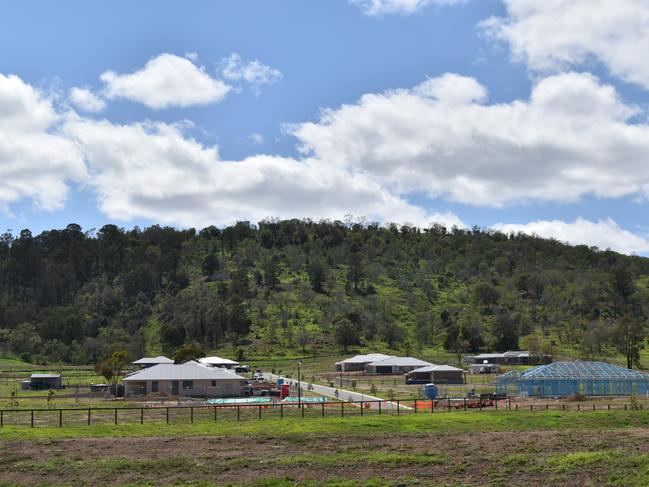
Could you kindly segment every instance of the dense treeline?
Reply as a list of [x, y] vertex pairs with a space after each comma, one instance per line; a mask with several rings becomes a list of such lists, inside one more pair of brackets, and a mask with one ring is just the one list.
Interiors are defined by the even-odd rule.
[[437, 225], [424, 229], [352, 222], [289, 221], [262, 221], [256, 226], [243, 221], [225, 228], [210, 227], [197, 231], [155, 226], [127, 231], [111, 224], [87, 233], [75, 224], [35, 236], [27, 229], [15, 236], [8, 232], [0, 237], [0, 349], [36, 362], [96, 363], [116, 350], [127, 350], [134, 356], [160, 351], [171, 352], [190, 342], [208, 349], [231, 347], [231, 352], [273, 355], [290, 352], [311, 353], [362, 345], [414, 353], [437, 345], [459, 354], [487, 349], [504, 350], [523, 346], [541, 351], [565, 347], [588, 357], [598, 357], [616, 349], [637, 365], [645, 334], [644, 325], [649, 305], [649, 260], [522, 235], [507, 235], [493, 231], [449, 229]]

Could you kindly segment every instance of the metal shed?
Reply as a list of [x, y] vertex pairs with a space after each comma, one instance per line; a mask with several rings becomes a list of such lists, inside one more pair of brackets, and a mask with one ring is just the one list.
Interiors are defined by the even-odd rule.
[[31, 389], [35, 390], [54, 389], [62, 389], [61, 380], [61, 374], [32, 374], [30, 377], [30, 385]]
[[645, 395], [649, 393], [649, 374], [602, 362], [582, 361], [558, 362], [533, 368], [523, 372], [512, 371], [499, 377], [496, 382], [497, 393], [521, 396], [566, 396], [577, 393], [589, 396], [612, 395]]

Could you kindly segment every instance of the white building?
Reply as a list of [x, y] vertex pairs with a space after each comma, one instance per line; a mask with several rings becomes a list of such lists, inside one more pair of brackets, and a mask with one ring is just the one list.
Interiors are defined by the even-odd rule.
[[229, 359], [223, 358], [216, 356], [208, 356], [210, 357], [205, 357], [198, 359], [199, 363], [212, 367], [224, 368], [229, 369], [237, 367], [241, 364], [240, 363]]

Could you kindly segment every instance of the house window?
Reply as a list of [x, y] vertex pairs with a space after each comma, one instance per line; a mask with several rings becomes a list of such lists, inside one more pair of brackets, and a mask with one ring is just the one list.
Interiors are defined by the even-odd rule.
[[151, 392], [153, 393], [157, 393], [159, 390], [159, 385], [158, 381], [152, 381], [151, 384]]
[[212, 380], [211, 382], [211, 386], [214, 387], [218, 386], [217, 385], [217, 381], [216, 380]]
[[184, 380], [183, 383], [183, 389], [192, 389], [194, 388], [193, 381], [194, 380]]

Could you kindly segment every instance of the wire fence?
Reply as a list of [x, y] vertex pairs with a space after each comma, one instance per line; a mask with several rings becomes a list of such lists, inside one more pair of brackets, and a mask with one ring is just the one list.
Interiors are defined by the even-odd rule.
[[510, 399], [488, 400], [475, 400], [464, 398], [447, 398], [435, 400], [415, 400], [411, 399], [397, 400], [336, 401], [320, 403], [300, 402], [291, 403], [279, 402], [267, 404], [215, 405], [166, 405], [131, 407], [52, 408], [14, 409], [0, 409], [0, 428], [11, 426], [28, 427], [52, 427], [160, 423], [173, 424], [204, 422], [239, 422], [248, 420], [314, 418], [382, 415], [428, 414], [492, 410], [508, 412], [529, 411], [585, 411], [642, 410], [648, 407], [639, 402], [624, 403], [620, 402], [583, 404], [579, 403], [537, 403], [523, 404], [513, 403]]

